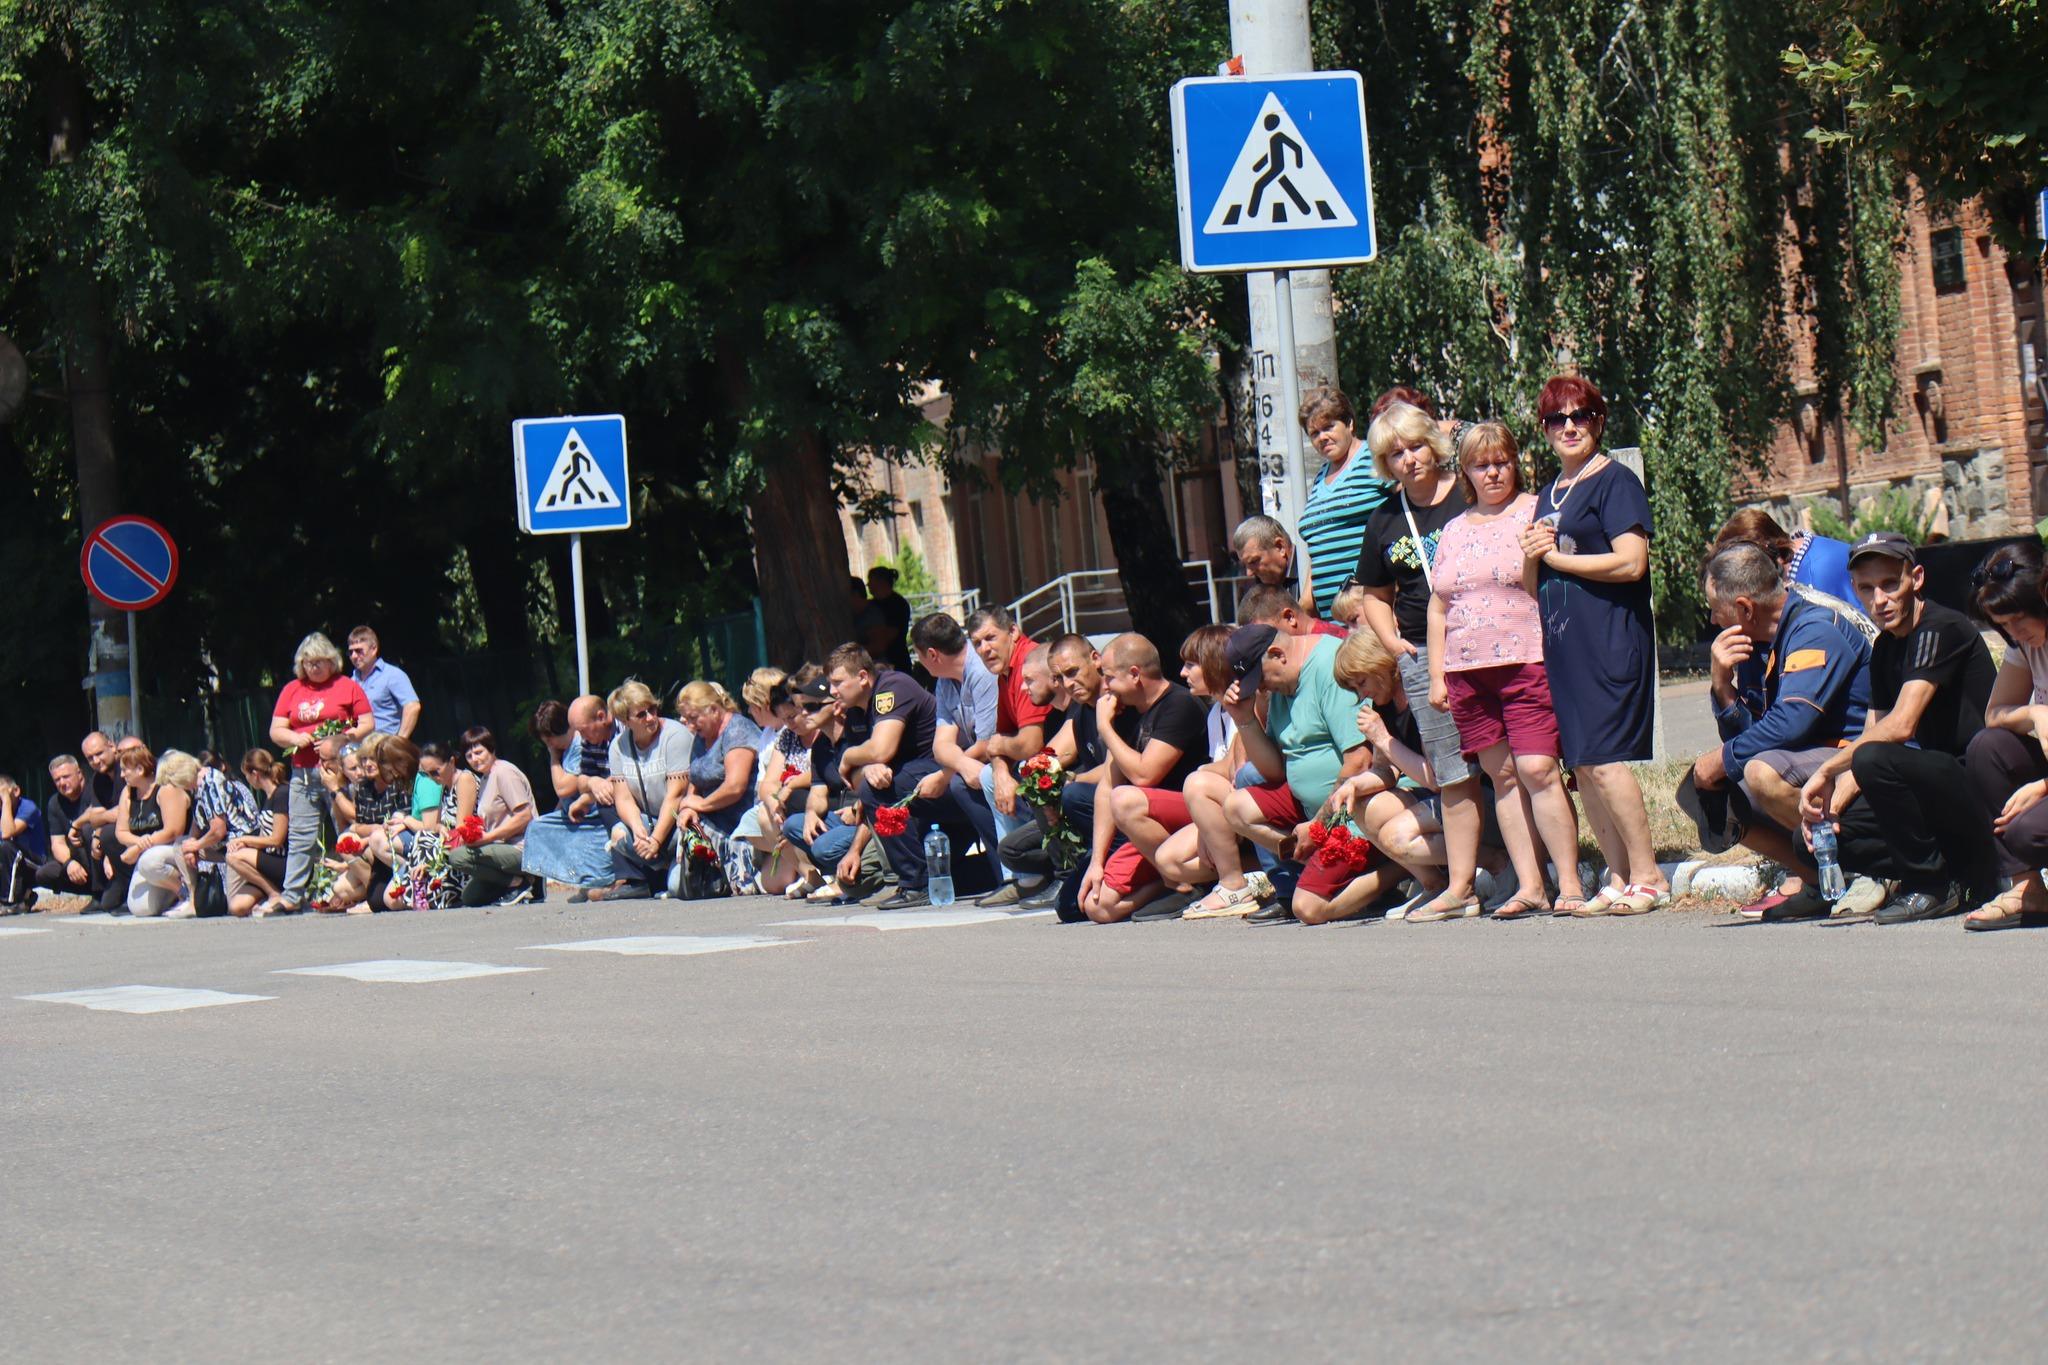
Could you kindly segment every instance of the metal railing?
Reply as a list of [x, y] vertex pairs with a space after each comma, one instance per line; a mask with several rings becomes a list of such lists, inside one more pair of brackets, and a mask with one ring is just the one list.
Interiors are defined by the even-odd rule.
[[951, 594], [938, 592], [910, 594], [906, 595], [912, 609], [913, 620], [937, 612], [946, 612], [962, 623], [982, 606], [982, 592], [978, 587]]
[[[1130, 628], [1131, 618], [1120, 579], [1116, 570], [1095, 569], [1070, 572], [1034, 588], [1007, 605], [1025, 633], [1037, 638], [1048, 638], [1049, 633], [1078, 633], [1091, 636], [1119, 633]], [[1191, 587], [1206, 606], [1211, 621], [1222, 620], [1224, 601], [1212, 562], [1204, 560], [1183, 563]]]

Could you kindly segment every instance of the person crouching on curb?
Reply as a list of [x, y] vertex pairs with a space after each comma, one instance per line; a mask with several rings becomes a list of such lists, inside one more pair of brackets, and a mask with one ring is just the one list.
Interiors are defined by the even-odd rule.
[[[1708, 852], [1720, 852], [1736, 841], [1792, 871], [1776, 889], [1738, 912], [1749, 918], [1773, 920], [1826, 914], [1826, 905], [1813, 885], [1814, 863], [1799, 829], [1800, 790], [1828, 759], [1862, 733], [1869, 697], [1870, 641], [1845, 609], [1811, 600], [1798, 588], [1787, 591], [1776, 559], [1756, 545], [1737, 542], [1714, 553], [1702, 578], [1713, 621], [1723, 628], [1712, 645], [1711, 696], [1723, 743], [1700, 756], [1676, 791], [1677, 804], [1693, 818]], [[1759, 650], [1765, 657], [1762, 689], [1754, 695], [1737, 688], [1736, 671]]]

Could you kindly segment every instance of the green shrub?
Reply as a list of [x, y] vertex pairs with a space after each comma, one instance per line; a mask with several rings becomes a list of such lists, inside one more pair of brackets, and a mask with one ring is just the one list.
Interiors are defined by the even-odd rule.
[[1917, 544], [1923, 542], [1930, 522], [1919, 510], [1918, 499], [1907, 488], [1893, 488], [1875, 497], [1862, 499], [1857, 504], [1853, 521], [1845, 523], [1830, 502], [1814, 502], [1809, 509], [1814, 533], [1829, 538], [1852, 543], [1871, 533], [1885, 531], [1903, 534]]

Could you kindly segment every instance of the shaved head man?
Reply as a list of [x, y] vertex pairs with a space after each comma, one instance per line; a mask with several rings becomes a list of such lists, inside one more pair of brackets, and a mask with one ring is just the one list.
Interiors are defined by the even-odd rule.
[[1097, 730], [1105, 752], [1105, 769], [1094, 805], [1090, 862], [1078, 892], [1078, 909], [1096, 922], [1113, 922], [1127, 917], [1163, 890], [1152, 856], [1167, 837], [1190, 821], [1181, 786], [1207, 759], [1207, 709], [1183, 686], [1164, 677], [1159, 650], [1144, 636], [1128, 633], [1114, 638], [1100, 653], [1102, 692], [1096, 703]]

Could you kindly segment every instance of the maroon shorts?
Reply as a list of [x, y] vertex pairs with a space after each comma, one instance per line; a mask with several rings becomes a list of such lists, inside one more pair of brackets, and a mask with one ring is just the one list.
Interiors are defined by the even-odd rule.
[[1346, 867], [1333, 867], [1313, 857], [1305, 864], [1296, 884], [1297, 892], [1305, 892], [1325, 901], [1332, 900], [1357, 877], [1369, 871], [1386, 866], [1390, 860], [1375, 846], [1371, 851], [1365, 869], [1355, 872]]
[[[1125, 895], [1139, 887], [1159, 880], [1159, 873], [1134, 844], [1125, 842], [1112, 849], [1104, 864], [1104, 883], [1120, 895]], [[1139, 788], [1145, 795], [1149, 815], [1170, 833], [1193, 823], [1186, 800], [1181, 792], [1162, 789]]]
[[1243, 789], [1250, 795], [1261, 815], [1267, 822], [1285, 831], [1291, 831], [1308, 818], [1292, 790], [1285, 783], [1256, 784]]
[[1450, 711], [1460, 736], [1462, 750], [1468, 757], [1505, 742], [1512, 754], [1558, 757], [1561, 751], [1557, 721], [1545, 667], [1539, 662], [1496, 666], [1450, 672], [1445, 675]]

